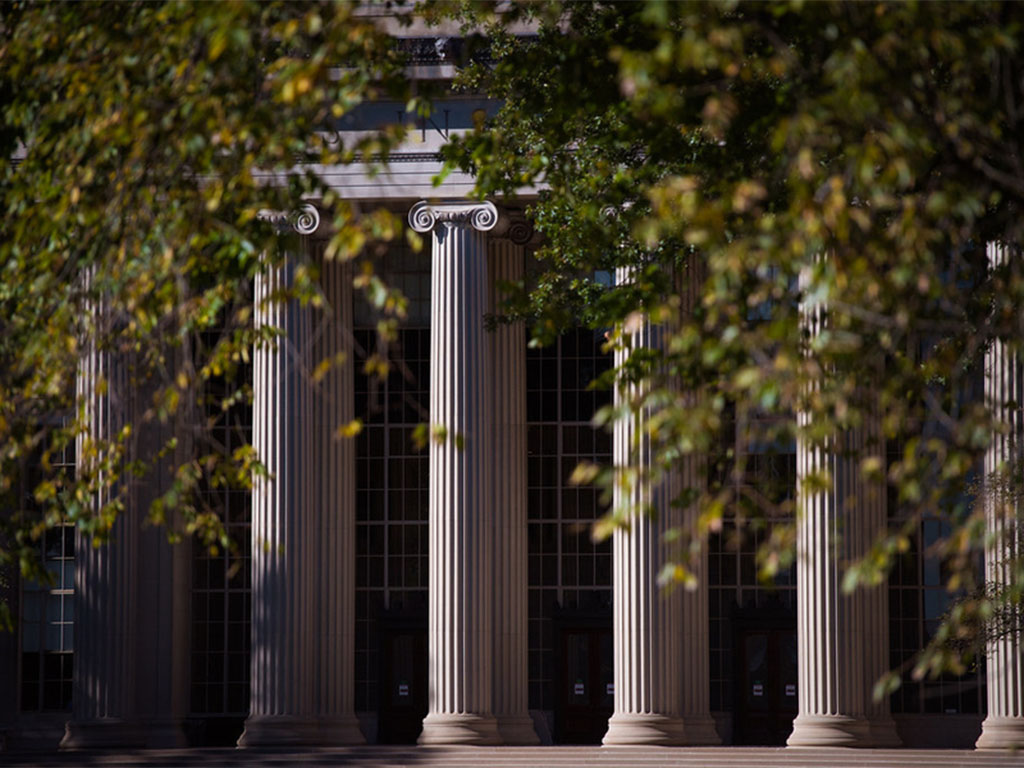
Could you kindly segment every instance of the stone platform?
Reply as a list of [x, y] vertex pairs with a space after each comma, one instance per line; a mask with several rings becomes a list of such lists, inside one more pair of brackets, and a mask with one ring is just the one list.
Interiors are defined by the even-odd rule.
[[401, 747], [368, 746], [364, 747], [315, 750], [259, 750], [215, 749], [147, 750], [114, 752], [0, 753], [0, 766], [149, 766], [170, 768], [174, 766], [364, 766], [370, 768], [584, 768], [854, 768], [1024, 768], [1024, 753], [959, 750], [860, 750], [841, 748], [786, 748], [726, 747], [704, 748], [652, 747]]

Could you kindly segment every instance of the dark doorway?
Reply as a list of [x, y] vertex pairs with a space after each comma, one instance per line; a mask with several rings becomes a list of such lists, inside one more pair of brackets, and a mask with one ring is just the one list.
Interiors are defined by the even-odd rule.
[[599, 744], [605, 734], [614, 705], [613, 640], [611, 622], [603, 618], [595, 620], [568, 619], [557, 622], [555, 669], [555, 742], [563, 744]]
[[422, 723], [428, 709], [428, 671], [427, 626], [425, 616], [384, 616], [379, 619], [380, 659], [379, 679], [378, 744], [414, 744], [422, 729]]
[[797, 713], [797, 644], [796, 629], [787, 623], [783, 626], [764, 624], [759, 626], [743, 625], [737, 627], [736, 657], [737, 681], [734, 743], [748, 745], [783, 745], [791, 732], [794, 719]]

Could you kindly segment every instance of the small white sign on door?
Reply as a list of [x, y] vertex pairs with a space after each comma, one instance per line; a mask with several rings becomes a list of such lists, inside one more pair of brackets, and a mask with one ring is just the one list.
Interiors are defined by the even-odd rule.
[[606, 695], [614, 695], [615, 691], [615, 685], [612, 681], [612, 683], [606, 683]]
[[574, 685], [574, 695], [584, 695], [585, 691], [584, 684], [581, 682], [576, 682]]
[[785, 684], [785, 695], [788, 697], [796, 697], [796, 684]]
[[763, 696], [763, 684], [759, 683], [753, 683], [753, 696], [758, 697]]
[[409, 688], [408, 684], [404, 683], [400, 683], [398, 687], [398, 696], [409, 696]]

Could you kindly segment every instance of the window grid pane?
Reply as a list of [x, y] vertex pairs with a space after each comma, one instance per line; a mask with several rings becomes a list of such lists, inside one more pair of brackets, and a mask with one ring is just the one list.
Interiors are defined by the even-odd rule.
[[568, 480], [579, 461], [607, 464], [611, 462], [611, 435], [590, 425], [595, 410], [610, 402], [611, 392], [588, 390], [589, 382], [611, 367], [611, 356], [601, 351], [603, 338], [600, 332], [580, 329], [566, 333], [551, 347], [527, 350], [528, 492], [528, 528], [529, 706], [532, 710], [553, 708], [554, 616], [560, 610], [611, 611], [611, 542], [593, 543], [590, 536], [591, 524], [606, 511], [595, 488], [572, 486]]
[[[375, 329], [356, 328], [355, 413], [365, 426], [356, 439], [356, 592], [355, 707], [357, 712], [378, 709], [378, 619], [384, 611], [426, 612], [428, 575], [428, 453], [414, 444], [413, 435], [416, 425], [428, 422], [430, 346], [429, 327], [402, 328], [395, 341], [382, 348]], [[363, 363], [374, 352], [392, 363], [386, 380], [364, 374]], [[426, 266], [421, 257], [419, 262], [402, 261], [398, 266], [409, 270], [404, 283], [418, 285], [421, 276], [429, 283], [429, 272], [420, 276], [410, 270]]]
[[[756, 554], [759, 548], [770, 537], [773, 524], [791, 524], [796, 483], [795, 444], [783, 444], [764, 438], [772, 432], [773, 420], [755, 415], [737, 419], [734, 409], [730, 408], [725, 413], [721, 443], [722, 455], [711, 461], [709, 481], [712, 489], [731, 489], [733, 503], [726, 507], [721, 531], [708, 537], [708, 557], [710, 706], [713, 711], [734, 710], [736, 640], [733, 625], [738, 612], [768, 611], [777, 615], [796, 614], [796, 582], [795, 565], [778, 575], [770, 585], [758, 580]], [[732, 473], [730, 453], [740, 459], [744, 471], [738, 475]], [[755, 507], [752, 497], [762, 500]]]
[[[200, 491], [200, 503], [219, 515], [238, 550], [235, 554], [221, 550], [214, 555], [198, 541], [193, 544], [191, 675], [190, 709], [192, 714], [220, 717], [245, 717], [249, 708], [251, 592], [251, 496], [249, 491], [203, 484]], [[208, 419], [210, 447], [227, 456], [244, 444], [252, 443], [252, 405], [245, 401], [225, 411], [221, 409], [221, 401], [231, 385], [215, 380], [208, 384], [204, 404]], [[240, 381], [251, 381], [252, 371], [247, 367], [239, 372]]]
[[[23, 582], [20, 621], [22, 658], [21, 663], [21, 710], [25, 712], [48, 710], [70, 710], [72, 703], [72, 678], [74, 658], [74, 580], [75, 530], [73, 525], [64, 525], [47, 531], [40, 544], [44, 567], [53, 579], [53, 583]], [[54, 469], [73, 473], [75, 465], [74, 446], [70, 445], [51, 459]], [[30, 499], [36, 475], [31, 472], [23, 490]]]
[[[909, 550], [902, 554], [889, 576], [889, 590], [890, 668], [905, 669], [901, 687], [890, 696], [891, 710], [894, 714], [984, 714], [986, 710], [986, 680], [984, 659], [980, 659], [976, 667], [959, 676], [946, 674], [934, 680], [914, 681], [911, 676], [912, 660], [927, 643], [937, 628], [939, 619], [950, 603], [951, 597], [945, 587], [945, 579], [939, 560], [929, 553], [936, 541], [949, 533], [948, 524], [928, 518], [920, 521], [911, 537]], [[907, 517], [901, 513], [896, 492], [890, 486], [888, 504], [890, 525], [905, 524]], [[887, 449], [889, 463], [900, 460], [904, 447], [897, 441], [888, 441]]]

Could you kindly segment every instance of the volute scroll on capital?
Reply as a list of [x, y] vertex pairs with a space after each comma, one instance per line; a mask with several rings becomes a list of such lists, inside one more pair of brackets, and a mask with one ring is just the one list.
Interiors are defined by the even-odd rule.
[[526, 245], [532, 241], [535, 235], [535, 231], [531, 223], [523, 218], [518, 217], [510, 219], [502, 234], [506, 238], [516, 245]]
[[301, 235], [314, 235], [320, 227], [321, 219], [318, 209], [314, 205], [308, 204], [304, 204], [290, 214], [289, 220], [294, 230]]
[[285, 233], [290, 229], [300, 235], [309, 236], [315, 235], [319, 231], [321, 224], [321, 217], [318, 209], [314, 204], [305, 203], [288, 213], [277, 211], [262, 211], [258, 214], [258, 218], [271, 222], [280, 233]]

